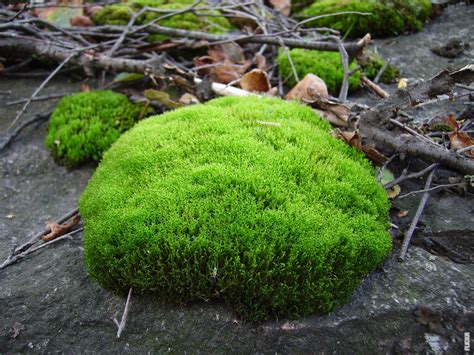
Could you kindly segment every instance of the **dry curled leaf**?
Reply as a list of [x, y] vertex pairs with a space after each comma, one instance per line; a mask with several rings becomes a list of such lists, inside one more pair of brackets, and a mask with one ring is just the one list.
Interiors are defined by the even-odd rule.
[[172, 100], [167, 92], [152, 89], [144, 90], [144, 94], [145, 98], [151, 101], [155, 101], [161, 104], [173, 109], [178, 108], [184, 106], [184, 104], [180, 102], [176, 102]]
[[401, 191], [401, 189], [399, 185], [394, 185], [393, 188], [386, 190], [388, 198], [391, 199], [393, 199], [399, 195]]
[[195, 96], [189, 93], [186, 93], [182, 95], [178, 101], [181, 103], [186, 105], [197, 104], [199, 103], [199, 99]]
[[266, 57], [262, 55], [257, 53], [255, 56], [255, 63], [258, 69], [262, 70], [266, 70], [267, 65], [266, 58]]
[[409, 211], [407, 210], [403, 210], [399, 211], [399, 212], [397, 216], [400, 218], [406, 217], [408, 215]]
[[71, 26], [85, 27], [89, 27], [93, 26], [93, 22], [92, 21], [89, 17], [82, 15], [77, 15], [69, 19], [69, 22]]
[[285, 16], [289, 16], [291, 12], [291, 0], [267, 0], [266, 3], [280, 13]]
[[[451, 144], [451, 150], [457, 151], [458, 150], [466, 148], [472, 146], [474, 146], [474, 138], [470, 137], [467, 133], [463, 132], [456, 131], [451, 133], [450, 132], [449, 136]], [[466, 150], [466, 153], [472, 156], [474, 156], [474, 148]]]
[[297, 99], [304, 101], [312, 101], [316, 100], [320, 98], [329, 98], [329, 95], [327, 87], [325, 83], [321, 78], [316, 75], [312, 74], [307, 74], [303, 79], [296, 84], [290, 92], [286, 95], [286, 99], [291, 100]]
[[233, 42], [221, 44], [213, 47], [208, 50], [208, 56], [215, 62], [229, 61], [229, 62], [242, 64], [246, 61], [243, 50], [238, 44]]
[[269, 79], [267, 73], [259, 69], [254, 69], [243, 76], [240, 82], [241, 89], [253, 92], [268, 92], [271, 87]]
[[377, 151], [373, 145], [362, 145], [360, 135], [358, 130], [352, 131], [351, 132], [347, 131], [343, 131], [336, 129], [333, 133], [334, 136], [344, 141], [350, 145], [363, 152], [369, 160], [373, 161], [377, 165], [381, 165], [389, 159], [381, 153]]
[[80, 216], [79, 215], [75, 215], [71, 220], [69, 223], [59, 224], [55, 222], [49, 222], [48, 224], [51, 230], [51, 232], [45, 235], [41, 238], [44, 242], [48, 242], [61, 236], [69, 232], [78, 224], [80, 220]]
[[84, 92], [90, 92], [91, 90], [89, 85], [85, 80], [81, 85], [81, 91]]

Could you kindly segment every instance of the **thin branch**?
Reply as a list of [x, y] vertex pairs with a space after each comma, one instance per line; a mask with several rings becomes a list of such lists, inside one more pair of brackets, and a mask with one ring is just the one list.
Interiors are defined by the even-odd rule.
[[438, 147], [440, 146], [430, 138], [423, 135], [417, 132], [411, 128], [404, 124], [394, 119], [390, 119], [390, 122], [395, 125], [405, 130], [422, 141], [432, 144]]
[[374, 92], [375, 94], [381, 98], [388, 98], [390, 95], [378, 85], [374, 82], [373, 82], [364, 75], [362, 75], [361, 78], [361, 82]]
[[[38, 96], [31, 100], [34, 102], [39, 101], [43, 101], [52, 99], [61, 98], [69, 94], [54, 94], [50, 95]], [[24, 103], [28, 101], [28, 99], [26, 98], [24, 99], [20, 99], [12, 101], [6, 103], [6, 106], [11, 106]]]
[[423, 176], [427, 173], [431, 171], [436, 168], [440, 164], [435, 163], [420, 171], [415, 173], [407, 174], [409, 175], [403, 174], [401, 176], [394, 180], [384, 185], [385, 190], [386, 189], [390, 189], [396, 185], [406, 180], [418, 178]]
[[287, 46], [285, 46], [283, 41], [281, 37], [278, 37], [280, 41], [281, 46], [285, 52], [285, 56], [286, 55], [290, 65], [296, 83], [298, 83], [300, 80], [295, 66], [290, 53]]
[[443, 184], [439, 185], [426, 189], [416, 191], [412, 191], [406, 194], [398, 196], [399, 200], [400, 199], [413, 195], [420, 193], [430, 192], [443, 188], [460, 186], [460, 183], [454, 183], [450, 184]]
[[117, 337], [119, 339], [122, 333], [125, 328], [128, 314], [130, 309], [131, 301], [130, 303], [132, 292], [132, 287], [130, 287], [127, 298], [123, 314], [120, 323], [115, 319], [114, 320], [115, 324], [118, 326]]
[[10, 255], [0, 266], [0, 270], [1, 270], [15, 263], [29, 255], [41, 249], [59, 241], [64, 239], [69, 238], [75, 234], [79, 233], [85, 229], [81, 227], [62, 236], [45, 243], [43, 243], [33, 248], [28, 249], [18, 254]]
[[[37, 242], [45, 235], [51, 232], [51, 229], [49, 225], [40, 232], [35, 235], [27, 242], [18, 247], [14, 250], [12, 254], [15, 255], [19, 254], [29, 248]], [[79, 212], [78, 208], [77, 207], [72, 210], [59, 218], [56, 222], [57, 224], [61, 224], [78, 214]]]
[[0, 143], [0, 152], [4, 149], [20, 134], [23, 129], [32, 124], [38, 122], [45, 120], [51, 115], [51, 111], [43, 114], [38, 114], [36, 115], [32, 118], [26, 121], [25, 121], [20, 125], [10, 134], [8, 136], [4, 141]]
[[35, 91], [28, 100], [17, 115], [11, 124], [7, 127], [6, 131], [8, 131], [18, 120], [25, 111], [31, 102], [35, 97], [46, 85], [56, 74], [62, 67], [68, 63], [71, 58], [75, 55], [75, 53], [71, 53], [68, 57], [61, 62], [57, 67], [42, 83]]
[[[400, 262], [404, 262], [406, 254], [412, 237], [419, 220], [422, 214], [426, 204], [429, 198], [429, 193], [428, 191], [424, 193], [424, 194], [421, 200], [415, 215], [413, 219], [409, 229], [405, 235], [399, 255], [398, 259]], [[425, 190], [429, 189], [430, 186], [435, 173], [435, 169], [433, 169], [427, 179], [425, 185]]]
[[388, 67], [391, 61], [387, 60], [382, 67], [378, 72], [375, 77], [373, 81], [376, 84], [378, 84], [382, 76]]

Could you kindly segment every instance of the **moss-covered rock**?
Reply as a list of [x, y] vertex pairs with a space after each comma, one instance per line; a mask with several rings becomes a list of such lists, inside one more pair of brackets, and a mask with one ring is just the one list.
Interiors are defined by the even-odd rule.
[[[358, 59], [358, 62], [361, 67], [363, 73], [369, 78], [374, 79], [380, 70], [386, 65], [386, 61], [382, 57], [376, 53], [372, 51], [366, 51], [364, 56]], [[380, 81], [388, 84], [394, 82], [395, 79], [399, 77], [399, 71], [397, 67], [391, 64], [388, 64], [380, 78]]]
[[[120, 4], [105, 6], [104, 9], [94, 14], [93, 19], [96, 24], [103, 25], [127, 25], [131, 17], [131, 11], [138, 12], [145, 6], [157, 8], [161, 10], [180, 10], [189, 6], [194, 1], [183, 0], [179, 1], [153, 0], [134, 0], [124, 4]], [[220, 16], [218, 11], [207, 11], [207, 13], [216, 16], [198, 16], [193, 13], [189, 12], [174, 16], [165, 18], [156, 23], [162, 26], [190, 30], [197, 30], [212, 33], [223, 33], [228, 31], [233, 28], [229, 21], [224, 17]], [[164, 13], [150, 12], [146, 12], [135, 21], [137, 25], [145, 24], [165, 15]], [[152, 35], [147, 38], [151, 41], [158, 41], [167, 38], [165, 35]]]
[[[340, 56], [338, 52], [329, 52], [300, 49], [291, 49], [290, 55], [300, 80], [310, 73], [317, 75], [324, 80], [329, 91], [333, 94], [337, 94], [342, 84], [344, 73]], [[296, 83], [288, 57], [284, 51], [280, 51], [277, 60], [279, 67], [280, 73], [283, 79], [289, 78], [287, 82], [288, 86], [294, 86]], [[355, 72], [349, 79], [349, 88], [352, 90], [359, 87], [360, 79], [360, 72]], [[351, 62], [350, 69], [355, 68], [356, 64]]]
[[51, 150], [52, 154], [59, 163], [72, 167], [89, 160], [100, 160], [103, 153], [118, 139], [121, 134], [133, 126], [138, 120], [151, 112], [141, 104], [131, 103], [125, 95], [108, 91], [94, 91], [87, 93], [80, 93], [67, 96], [61, 99], [50, 118], [46, 141], [47, 147]]
[[382, 37], [398, 35], [407, 32], [419, 31], [428, 19], [431, 13], [431, 0], [370, 0], [366, 1], [358, 0], [319, 0], [301, 12], [303, 16], [310, 17], [333, 13], [350, 11], [371, 13], [370, 17], [354, 14], [345, 14], [326, 17], [310, 22], [310, 26], [325, 27], [329, 27], [340, 31], [342, 35], [352, 37], [361, 37], [368, 33], [375, 37]]
[[142, 121], [120, 138], [106, 153], [80, 200], [80, 211], [85, 224], [85, 260], [90, 276], [107, 289], [125, 293], [131, 286], [137, 293], [153, 293], [161, 300], [180, 303], [196, 300], [222, 299], [240, 315], [248, 319], [261, 320], [270, 316], [295, 318], [314, 312], [328, 312], [347, 301], [361, 280], [386, 257], [391, 248], [391, 239], [387, 232], [388, 202], [384, 191], [377, 182], [370, 165], [360, 153], [330, 136], [328, 123], [318, 118], [310, 108], [294, 102], [254, 97], [250, 98], [223, 98], [173, 111]]

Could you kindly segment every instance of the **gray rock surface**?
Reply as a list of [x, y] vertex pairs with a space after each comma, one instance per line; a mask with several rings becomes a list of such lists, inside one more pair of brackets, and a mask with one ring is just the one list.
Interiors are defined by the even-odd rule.
[[[122, 338], [116, 340], [116, 327], [111, 318], [121, 317], [126, 297], [111, 294], [89, 279], [83, 261], [81, 236], [77, 235], [70, 240], [59, 242], [0, 272], [0, 353], [25, 352], [70, 352], [75, 353], [102, 352], [160, 353], [164, 352], [245, 353], [312, 353], [316, 352], [369, 353], [405, 352], [462, 353], [464, 332], [474, 329], [474, 315], [472, 306], [474, 270], [472, 264], [458, 264], [417, 247], [411, 247], [406, 262], [398, 263], [394, 253], [381, 268], [367, 277], [347, 305], [328, 316], [313, 315], [296, 321], [276, 320], [254, 325], [237, 319], [226, 306], [218, 303], [198, 303], [181, 307], [159, 303], [150, 296], [132, 296], [131, 312]], [[93, 170], [92, 165], [71, 171], [55, 164], [43, 144], [46, 124], [25, 130], [9, 149], [0, 153], [0, 263], [7, 257], [12, 246], [26, 241], [50, 219], [57, 218], [74, 207]], [[439, 236], [448, 236], [455, 232], [465, 234], [471, 248], [474, 226], [472, 215], [472, 200], [453, 196], [433, 196], [421, 221]], [[0, 90], [13, 90], [15, 97], [28, 96], [39, 80], [7, 80], [0, 78]], [[14, 115], [15, 108], [5, 108], [4, 103], [14, 98], [0, 96], [0, 131], [4, 130]], [[62, 78], [48, 88], [49, 92], [79, 90], [81, 85]], [[33, 113], [47, 110], [53, 102], [33, 104], [25, 118]], [[414, 213], [420, 195], [406, 200], [404, 207]], [[456, 14], [449, 10], [447, 19], [451, 21]], [[449, 26], [442, 17], [440, 23]], [[458, 16], [465, 16], [463, 9]]]

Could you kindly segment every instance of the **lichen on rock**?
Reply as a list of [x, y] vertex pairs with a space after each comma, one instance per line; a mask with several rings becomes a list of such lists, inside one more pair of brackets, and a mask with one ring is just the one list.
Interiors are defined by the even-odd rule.
[[93, 160], [97, 161], [101, 159], [103, 153], [118, 139], [121, 134], [133, 126], [137, 121], [152, 112], [142, 104], [135, 104], [129, 101], [125, 95], [109, 91], [94, 91], [85, 93], [79, 93], [67, 96], [61, 99], [51, 116], [45, 142], [57, 162], [72, 167], [76, 166], [84, 162]]
[[385, 192], [375, 179], [373, 169], [361, 153], [330, 136], [328, 123], [319, 118], [310, 108], [295, 102], [255, 97], [242, 98], [223, 98], [169, 112], [143, 121], [127, 132], [108, 150], [80, 199], [80, 210], [85, 226], [85, 261], [90, 275], [104, 287], [115, 292], [125, 292], [131, 287], [138, 293], [151, 293], [161, 300], [181, 304], [195, 300], [222, 299], [245, 319], [262, 320], [271, 317], [300, 317], [310, 313], [327, 313], [346, 302], [363, 278], [385, 259], [391, 248], [391, 239], [387, 231], [389, 206]]

